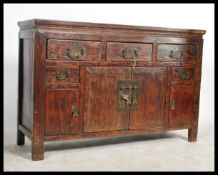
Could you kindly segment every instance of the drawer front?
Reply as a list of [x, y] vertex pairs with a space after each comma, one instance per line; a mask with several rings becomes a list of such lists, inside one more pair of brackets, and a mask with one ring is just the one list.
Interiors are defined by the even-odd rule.
[[71, 83], [78, 83], [79, 81], [79, 68], [77, 67], [46, 67], [46, 84], [54, 84]]
[[192, 85], [194, 80], [194, 76], [195, 70], [194, 68], [177, 67], [173, 67], [172, 70], [172, 84], [177, 85]]
[[196, 46], [192, 45], [185, 45], [163, 44], [158, 44], [157, 52], [157, 61], [166, 62], [187, 62], [191, 61], [191, 62], [195, 61], [196, 57]]
[[58, 59], [77, 60], [96, 60], [96, 61], [101, 59], [101, 42], [90, 41], [86, 41], [68, 40], [57, 40], [52, 39], [48, 40], [47, 58], [50, 59]]
[[122, 43], [112, 42], [108, 42], [107, 45], [107, 60], [116, 61], [133, 61], [135, 57], [136, 62], [137, 61], [152, 61], [152, 44], [147, 44], [129, 43]]

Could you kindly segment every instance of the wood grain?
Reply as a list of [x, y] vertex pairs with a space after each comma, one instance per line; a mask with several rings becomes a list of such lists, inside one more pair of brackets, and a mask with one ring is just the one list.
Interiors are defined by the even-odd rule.
[[135, 80], [140, 80], [141, 84], [139, 92], [138, 106], [138, 110], [130, 113], [130, 129], [145, 129], [151, 127], [164, 127], [164, 121], [165, 99], [165, 95], [167, 84], [167, 68], [163, 68], [154, 67], [156, 68], [147, 67], [139, 68], [137, 67], [132, 70], [132, 79]]
[[107, 30], [118, 31], [120, 32], [125, 29], [125, 31], [132, 32], [137, 32], [162, 33], [166, 34], [181, 35], [181, 34], [188, 35], [194, 35], [201, 36], [207, 32], [204, 30], [184, 29], [170, 28], [158, 27], [138, 26], [127, 25], [109, 24], [95, 23], [91, 23], [64, 21], [53, 20], [37, 19], [33, 19], [31, 20], [22, 21], [18, 22], [18, 24], [22, 29], [35, 27], [39, 28], [64, 29], [66, 30], [71, 29], [75, 29], [79, 31], [79, 29], [91, 29], [97, 31], [103, 31]]
[[118, 80], [122, 79], [126, 80], [130, 80], [131, 76], [131, 68], [109, 67], [86, 67], [85, 94], [85, 102], [84, 125], [84, 132], [108, 131], [117, 130], [122, 130], [127, 129], [127, 125], [126, 120], [127, 122], [128, 112], [117, 112], [117, 84]]
[[70, 134], [74, 134], [78, 132], [79, 132], [79, 116], [75, 118], [73, 118], [72, 113], [72, 106], [77, 106], [79, 110], [80, 106], [79, 105], [79, 91], [77, 90], [47, 90], [46, 93], [46, 120], [45, 135], [49, 136], [49, 135]]
[[[196, 58], [196, 47], [193, 45], [188, 45], [164, 44], [158, 44], [157, 55], [157, 61], [172, 62], [176, 62], [181, 61], [185, 62], [190, 61], [194, 62]], [[171, 55], [174, 52], [178, 52], [178, 50], [181, 50], [182, 52], [182, 56], [178, 58], [172, 58]]]
[[44, 67], [46, 56], [46, 38], [38, 32], [36, 32], [34, 38], [34, 79], [33, 77], [34, 85], [34, 94], [31, 100], [33, 100], [34, 107], [33, 112], [33, 117], [32, 122], [33, 120], [32, 129], [32, 159], [35, 160], [40, 160], [44, 159], [44, 141], [43, 136], [44, 138], [45, 114], [45, 100], [44, 79]]
[[57, 40], [51, 39], [49, 40], [48, 41], [48, 54], [47, 52], [48, 57], [46, 58], [51, 59], [63, 59], [74, 60], [73, 58], [69, 57], [67, 53], [67, 49], [73, 46], [77, 45], [81, 45], [85, 48], [84, 55], [80, 58], [75, 60], [101, 60], [101, 44], [100, 42], [88, 41], [69, 40]]
[[[203, 42], [202, 36], [206, 31], [202, 30], [136, 26], [58, 21], [34, 19], [17, 23], [20, 27], [19, 36], [18, 108], [17, 125], [17, 145], [23, 145], [25, 135], [32, 140], [32, 160], [44, 160], [44, 142], [49, 141], [74, 139], [94, 137], [108, 137], [122, 135], [142, 134], [146, 132], [158, 132], [182, 129], [188, 129], [188, 141], [197, 141], [201, 74]], [[137, 110], [133, 112], [118, 111], [117, 107], [118, 95], [118, 83], [124, 80], [139, 80], [140, 84]], [[136, 63], [131, 59], [124, 59], [123, 51], [127, 48], [133, 48], [135, 55]], [[81, 55], [74, 59], [68, 50], [80, 45]], [[57, 78], [57, 72], [64, 72], [68, 72], [67, 78]], [[72, 117], [72, 106], [78, 107], [78, 117]]]
[[[46, 81], [45, 79], [46, 85], [53, 84], [66, 84], [66, 83], [70, 84], [75, 83], [79, 83], [79, 67], [59, 67], [61, 66], [56, 67], [52, 66], [53, 67], [47, 67], [45, 68], [46, 74]], [[67, 78], [63, 80], [59, 80], [57, 77], [58, 72], [59, 73], [65, 73], [67, 74]]]
[[23, 125], [30, 130], [32, 130], [33, 108], [33, 98], [32, 100], [33, 92], [33, 82], [34, 76], [33, 78], [34, 70], [34, 63], [33, 46], [33, 40], [31, 39], [24, 39], [23, 42], [24, 46], [23, 44], [23, 81], [24, 85], [23, 86], [23, 98], [22, 121], [22, 125]]
[[171, 87], [171, 101], [174, 100], [175, 102], [175, 109], [170, 111], [169, 121], [169, 125], [174, 126], [182, 124], [191, 124], [191, 121], [193, 113], [192, 109], [193, 107], [193, 88], [191, 87], [173, 87], [175, 86]]
[[107, 45], [107, 54], [106, 58], [107, 60], [116, 61], [128, 61], [133, 62], [133, 59], [125, 59], [123, 56], [123, 51], [127, 48], [133, 48], [137, 50], [137, 55], [135, 59], [137, 60], [135, 61], [150, 61], [151, 63], [152, 57], [152, 44], [132, 43], [124, 43], [112, 42], [108, 42]]

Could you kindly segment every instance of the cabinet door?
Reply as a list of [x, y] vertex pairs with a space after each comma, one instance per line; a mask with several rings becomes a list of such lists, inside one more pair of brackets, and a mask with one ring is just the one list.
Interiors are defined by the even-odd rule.
[[86, 67], [85, 95], [85, 101], [84, 124], [84, 131], [87, 132], [110, 131], [117, 130], [124, 130], [128, 128], [128, 112], [118, 112], [117, 107], [117, 93], [118, 89], [117, 88], [118, 80], [131, 80], [131, 68], [111, 67]]
[[169, 124], [170, 126], [183, 125], [190, 125], [193, 111], [193, 87], [180, 87], [172, 86], [171, 89], [171, 95], [170, 99], [171, 107], [169, 118]]
[[164, 127], [164, 121], [165, 101], [165, 97], [167, 85], [167, 68], [165, 67], [143, 67], [139, 68], [134, 68], [132, 71], [132, 79], [135, 80], [140, 80], [141, 84], [139, 89], [138, 102], [138, 109], [135, 111], [130, 112], [130, 129], [144, 129], [156, 127]]
[[69, 134], [75, 134], [79, 132], [80, 130], [81, 125], [79, 123], [81, 116], [80, 118], [79, 103], [79, 90], [47, 90], [46, 93], [46, 121], [45, 134], [48, 136], [52, 135]]

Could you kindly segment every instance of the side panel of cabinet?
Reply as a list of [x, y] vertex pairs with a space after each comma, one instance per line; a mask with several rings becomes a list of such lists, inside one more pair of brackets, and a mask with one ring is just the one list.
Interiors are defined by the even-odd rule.
[[113, 130], [124, 130], [128, 128], [128, 112], [117, 112], [117, 88], [118, 80], [131, 80], [131, 68], [111, 67], [86, 67], [85, 94], [85, 102], [84, 125], [84, 132], [112, 131]]
[[21, 88], [20, 89], [19, 99], [20, 99], [19, 109], [21, 118], [19, 124], [21, 124], [30, 131], [32, 131], [33, 119], [33, 109], [34, 103], [32, 98], [34, 91], [34, 81], [33, 83], [34, 77], [34, 43], [32, 39], [21, 39], [20, 46], [22, 50], [19, 52], [21, 52], [20, 61], [20, 77], [19, 84]]
[[191, 120], [193, 113], [193, 87], [182, 87], [172, 86], [171, 89], [171, 95], [170, 99], [171, 103], [171, 108], [169, 118], [169, 126], [184, 125], [189, 125], [191, 124]]
[[167, 68], [165, 67], [143, 67], [141, 68], [134, 68], [132, 71], [132, 79], [135, 80], [140, 80], [141, 83], [139, 91], [138, 102], [138, 110], [130, 112], [130, 124], [129, 128], [132, 129], [144, 129], [156, 127], [164, 127], [165, 100], [167, 85]]
[[[45, 135], [50, 136], [54, 135], [69, 134], [75, 134], [79, 132], [80, 130], [80, 115], [76, 116], [78, 117], [73, 117], [72, 106], [76, 106], [79, 111], [79, 90], [47, 90], [46, 93], [46, 120]], [[77, 112], [80, 113], [80, 111]]]

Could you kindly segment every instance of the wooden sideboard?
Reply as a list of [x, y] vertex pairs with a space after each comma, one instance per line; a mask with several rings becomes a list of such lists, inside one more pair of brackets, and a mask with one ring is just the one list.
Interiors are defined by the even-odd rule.
[[32, 142], [32, 160], [44, 160], [44, 142], [48, 141], [77, 139], [95, 137], [108, 137], [122, 135], [128, 135], [183, 129], [188, 129], [188, 141], [197, 141], [199, 104], [201, 72], [203, 41], [202, 37], [206, 30], [183, 29], [105, 24], [72, 22], [34, 19], [18, 22], [20, 28], [19, 35], [19, 68], [18, 99], [17, 144], [23, 146], [25, 134]]

